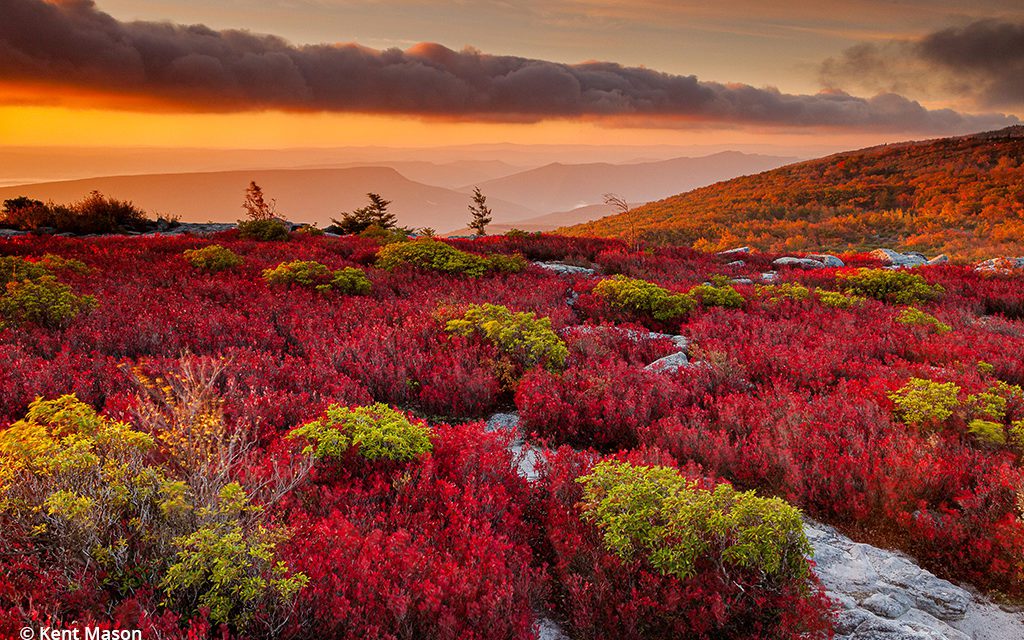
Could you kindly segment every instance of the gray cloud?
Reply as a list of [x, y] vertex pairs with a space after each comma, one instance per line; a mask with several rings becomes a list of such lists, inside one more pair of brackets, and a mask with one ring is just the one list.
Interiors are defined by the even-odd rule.
[[858, 45], [846, 50], [840, 57], [827, 60], [821, 67], [821, 80], [828, 86], [846, 86], [872, 91], [890, 91], [930, 97], [952, 95], [978, 108], [1002, 108], [1019, 109], [1024, 107], [1024, 24], [992, 20], [982, 20], [960, 27], [948, 28], [928, 34], [918, 40]]
[[511, 56], [492, 56], [473, 49], [454, 51], [437, 44], [422, 43], [407, 50], [374, 50], [352, 44], [295, 46], [276, 36], [164, 22], [122, 22], [98, 10], [92, 0], [0, 0], [0, 80], [48, 85], [57, 89], [88, 90], [123, 98], [154, 98], [167, 108], [203, 111], [241, 111], [271, 109], [303, 111], [342, 111], [403, 114], [430, 117], [508, 121], [534, 121], [550, 118], [593, 117], [665, 127], [687, 127], [698, 123], [753, 124], [783, 127], [809, 126], [946, 133], [971, 131], [1016, 124], [1017, 118], [998, 114], [970, 115], [946, 109], [930, 110], [891, 91], [866, 100], [837, 90], [814, 95], [795, 95], [744, 85], [729, 85], [605, 62], [570, 65]]

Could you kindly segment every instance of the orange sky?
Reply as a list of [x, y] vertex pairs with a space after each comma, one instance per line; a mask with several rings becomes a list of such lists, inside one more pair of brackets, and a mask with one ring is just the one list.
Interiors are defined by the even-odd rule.
[[[528, 0], [515, 6], [504, 3], [448, 3], [425, 0], [240, 0], [220, 5], [196, 0], [128, 1], [99, 0], [95, 8], [123, 24], [134, 19], [182, 24], [204, 23], [215, 29], [238, 28], [280, 35], [296, 45], [350, 41], [377, 48], [398, 47], [408, 50], [414, 41], [438, 42], [454, 49], [470, 44], [489, 53], [572, 63], [592, 58], [660, 70], [684, 78], [692, 73], [730, 92], [741, 82], [754, 93], [770, 86], [803, 101], [822, 89], [817, 70], [822, 61], [859, 42], [915, 37], [928, 30], [981, 18], [1024, 19], [1024, 12], [1014, 0], [982, 0], [967, 7], [950, 0], [823, 0], [812, 7], [796, 2], [762, 3], [751, 0], [696, 1]], [[519, 124], [424, 119], [420, 117], [353, 113], [347, 107], [328, 112], [264, 110], [219, 113], [181, 112], [181, 94], [171, 109], [157, 97], [137, 90], [91, 92], [58, 88], [63, 80], [50, 76], [29, 87], [29, 79], [9, 80], [0, 91], [0, 146], [148, 146], [242, 148], [318, 147], [377, 145], [408, 147], [499, 142], [542, 144], [692, 145], [758, 143], [792, 147], [827, 144], [839, 148], [929, 136], [910, 130], [784, 124], [740, 125], [679, 115], [670, 127], [623, 127], [589, 116], [565, 117], [543, 113], [541, 123]], [[907, 95], [930, 109], [971, 107], [962, 95]], [[223, 104], [198, 101], [194, 110], [231, 109], [231, 98]], [[4, 30], [0, 24], [0, 78], [4, 78]], [[723, 109], [748, 108], [741, 97]], [[75, 87], [89, 86], [87, 73], [76, 81]], [[1012, 114], [1011, 109], [989, 109], [984, 110]], [[821, 107], [820, 101], [807, 108], [809, 113]]]

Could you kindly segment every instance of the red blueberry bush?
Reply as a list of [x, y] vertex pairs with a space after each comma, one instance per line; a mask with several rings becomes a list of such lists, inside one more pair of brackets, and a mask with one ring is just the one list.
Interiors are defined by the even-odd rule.
[[[203, 572], [168, 574], [159, 554], [133, 547], [138, 562], [109, 565], [61, 552], [51, 539], [0, 508], [0, 635], [12, 634], [30, 620], [145, 628], [162, 637], [347, 637], [530, 638], [535, 612], [546, 610], [580, 638], [670, 634], [725, 638], [828, 632], [824, 604], [812, 583], [758, 581], [749, 566], [730, 571], [739, 583], [703, 569], [686, 579], [662, 573], [648, 558], [623, 558], [609, 550], [597, 522], [583, 518], [584, 486], [575, 480], [590, 473], [598, 454], [563, 451], [547, 459], [543, 480], [533, 487], [515, 474], [505, 435], [486, 432], [481, 418], [517, 409], [534, 443], [596, 450], [611, 460], [675, 468], [707, 490], [723, 482], [765, 498], [778, 497], [864, 541], [904, 550], [939, 575], [1018, 599], [1024, 597], [1024, 524], [1022, 518], [1024, 404], [1024, 277], [1007, 272], [988, 276], [957, 265], [920, 268], [910, 278], [879, 275], [870, 259], [846, 255], [850, 269], [784, 270], [773, 288], [728, 283], [715, 275], [757, 279], [775, 256], [751, 254], [738, 267], [728, 258], [677, 247], [633, 253], [622, 242], [535, 235], [423, 242], [384, 253], [376, 240], [296, 234], [289, 242], [257, 242], [230, 232], [213, 237], [26, 237], [0, 242], [6, 309], [16, 308], [0, 327], [0, 433], [23, 420], [37, 397], [49, 402], [71, 394], [92, 412], [154, 436], [139, 408], [158, 401], [163, 385], [140, 386], [140, 380], [172, 380], [191, 359], [217, 362], [219, 373], [210, 385], [226, 434], [246, 434], [246, 454], [228, 465], [224, 483], [237, 482], [249, 502], [210, 497], [206, 525], [195, 521], [173, 553], [229, 552], [196, 531], [230, 533], [263, 527], [285, 574], [258, 558], [270, 547], [236, 547], [252, 556], [243, 575], [264, 586], [299, 575], [309, 579], [285, 599], [225, 601]], [[351, 443], [336, 456], [311, 461], [303, 434], [346, 440], [334, 433], [353, 416], [400, 426], [430, 430], [409, 457], [365, 459]], [[617, 273], [699, 301], [666, 318], [606, 303], [594, 285]], [[685, 335], [691, 364], [676, 371], [646, 371], [645, 366], [680, 349], [679, 343], [650, 330]], [[957, 389], [945, 412], [939, 395], [905, 396], [914, 379]], [[523, 258], [586, 266], [598, 275], [563, 275], [527, 264]], [[163, 469], [171, 458], [158, 444], [144, 458], [146, 468]], [[263, 278], [281, 265], [304, 265], [303, 278]], [[51, 506], [72, 515], [77, 502], [62, 493]], [[12, 477], [10, 464], [0, 477], [0, 492], [7, 492]], [[42, 280], [53, 295], [30, 295]]]

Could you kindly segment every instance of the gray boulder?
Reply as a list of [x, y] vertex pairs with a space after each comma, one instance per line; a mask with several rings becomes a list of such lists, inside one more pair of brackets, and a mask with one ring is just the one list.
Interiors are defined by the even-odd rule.
[[945, 264], [949, 262], [949, 257], [945, 254], [941, 254], [930, 259], [926, 263], [927, 266], [933, 266]]
[[837, 268], [844, 267], [845, 263], [839, 257], [829, 254], [810, 254], [805, 257], [822, 263], [825, 267], [832, 268]]
[[725, 266], [728, 267], [739, 268], [745, 266], [745, 262], [742, 260], [737, 260], [726, 264]]
[[778, 280], [778, 273], [774, 271], [769, 271], [771, 272], [766, 272], [761, 274], [760, 278], [763, 282], [770, 283], [774, 282]]
[[880, 248], [872, 251], [869, 255], [881, 261], [885, 266], [906, 267], [913, 267], [923, 265], [927, 263], [927, 258], [921, 254], [916, 252], [901, 253], [887, 248]]
[[591, 276], [597, 274], [594, 269], [573, 265], [569, 265], [556, 262], [532, 262], [535, 266], [563, 276], [576, 275]]
[[820, 269], [825, 267], [826, 265], [820, 261], [808, 258], [788, 257], [782, 257], [773, 261], [772, 265], [776, 267], [786, 267], [808, 269]]
[[645, 366], [645, 370], [663, 373], [673, 373], [690, 365], [689, 360], [685, 352], [681, 351], [661, 358]]
[[0, 229], [0, 238], [10, 238], [22, 236], [27, 234], [29, 232], [11, 229]]
[[717, 255], [724, 256], [732, 256], [744, 254], [748, 254], [751, 252], [751, 248], [747, 246], [740, 247], [718, 252]]

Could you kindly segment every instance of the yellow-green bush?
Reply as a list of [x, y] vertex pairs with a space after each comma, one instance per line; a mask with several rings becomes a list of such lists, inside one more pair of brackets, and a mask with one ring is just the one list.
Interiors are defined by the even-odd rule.
[[863, 302], [865, 298], [861, 296], [851, 295], [840, 292], [816, 288], [815, 294], [820, 304], [827, 307], [844, 309], [852, 307]]
[[431, 431], [425, 424], [412, 422], [402, 413], [382, 403], [352, 408], [339, 405], [331, 405], [321, 418], [293, 430], [288, 437], [293, 439], [301, 438], [309, 442], [303, 452], [317, 459], [339, 459], [354, 446], [360, 456], [369, 460], [381, 460], [410, 461], [432, 450]]
[[975, 419], [968, 422], [967, 432], [983, 445], [994, 446], [1001, 446], [1006, 444], [1007, 439], [1004, 427], [1001, 423], [988, 420], [979, 419]]
[[446, 331], [466, 336], [479, 333], [524, 368], [528, 368], [541, 364], [550, 370], [559, 370], [564, 368], [568, 352], [566, 345], [551, 328], [551, 321], [548, 317], [537, 318], [534, 313], [514, 312], [503, 306], [490, 304], [470, 306], [461, 318], [449, 320], [446, 324]]
[[377, 267], [390, 270], [405, 265], [428, 270], [478, 277], [490, 272], [515, 273], [522, 271], [526, 266], [526, 260], [519, 255], [510, 256], [498, 254], [490, 256], [482, 256], [462, 251], [440, 241], [426, 238], [405, 242], [400, 242], [389, 244], [381, 248], [377, 255]]
[[73, 293], [71, 287], [58, 281], [52, 275], [42, 275], [33, 280], [12, 281], [6, 284], [4, 296], [0, 296], [0, 316], [5, 324], [16, 326], [31, 323], [47, 328], [56, 329], [65, 327], [81, 313], [91, 310], [97, 306], [97, 300], [92, 296], [79, 296]]
[[959, 397], [960, 387], [954, 383], [941, 383], [926, 379], [911, 378], [903, 387], [888, 394], [895, 406], [897, 416], [906, 424], [925, 429], [934, 429], [953, 416], [954, 411], [960, 404]]
[[798, 283], [788, 282], [776, 285], [756, 285], [755, 288], [756, 295], [771, 304], [777, 304], [784, 300], [807, 300], [810, 296], [810, 289]]
[[269, 528], [259, 523], [248, 525], [252, 515], [262, 512], [261, 508], [252, 504], [243, 488], [238, 483], [229, 483], [220, 490], [215, 505], [201, 509], [195, 516], [203, 523], [198, 529], [171, 541], [176, 553], [160, 584], [170, 600], [178, 602], [178, 609], [208, 608], [211, 622], [244, 627], [253, 613], [260, 611], [269, 603], [290, 601], [308, 582], [308, 577], [301, 573], [290, 574], [286, 565], [276, 559], [276, 546], [287, 537], [283, 531]]
[[197, 249], [183, 251], [183, 258], [194, 267], [212, 273], [232, 269], [240, 265], [244, 260], [232, 251], [218, 244], [214, 244]]
[[106, 419], [71, 394], [53, 400], [38, 399], [31, 404], [25, 417], [0, 433], [0, 511], [44, 545], [71, 555], [86, 563], [96, 562], [116, 578], [131, 569], [125, 540], [147, 534], [144, 516], [156, 511], [161, 487], [165, 480], [163, 472], [149, 463], [150, 455], [156, 446], [155, 438], [124, 423]]
[[943, 334], [952, 331], [951, 327], [929, 314], [914, 307], [908, 307], [900, 312], [895, 320], [901, 324], [919, 326], [933, 329], [937, 334]]
[[70, 271], [76, 273], [86, 273], [90, 270], [83, 262], [73, 259], [69, 259], [53, 254], [44, 254], [42, 258], [37, 261], [32, 261], [16, 256], [0, 256], [0, 285], [27, 280], [36, 280], [42, 276], [53, 275], [57, 271]]
[[904, 270], [870, 269], [865, 268], [852, 273], [839, 274], [838, 283], [843, 291], [889, 303], [909, 305], [918, 304], [939, 298], [944, 292], [942, 285], [931, 285], [921, 276]]
[[710, 284], [702, 284], [691, 289], [688, 294], [694, 298], [704, 307], [741, 308], [745, 302], [744, 298], [730, 283], [727, 277], [718, 275], [712, 277]]
[[695, 308], [696, 302], [693, 297], [687, 294], [673, 293], [651, 282], [622, 275], [616, 275], [597, 284], [593, 290], [594, 294], [613, 307], [645, 315], [660, 322], [665, 322], [683, 318]]
[[288, 240], [290, 236], [289, 228], [287, 224], [275, 218], [268, 219], [255, 219], [240, 221], [237, 224], [237, 228], [240, 238], [253, 240], [266, 241], [281, 241]]
[[596, 465], [590, 474], [577, 479], [585, 488], [581, 506], [583, 519], [594, 524], [602, 534], [605, 547], [627, 562], [642, 557], [660, 572], [684, 579], [694, 575], [697, 562], [704, 557], [724, 565], [760, 571], [771, 577], [800, 580], [808, 575], [807, 556], [811, 554], [799, 510], [778, 498], [761, 498], [750, 492], [738, 492], [726, 483], [707, 490], [681, 475], [676, 469], [660, 466], [637, 466], [621, 461], [605, 461]]
[[364, 295], [370, 291], [371, 283], [363, 271], [357, 268], [349, 267], [333, 271], [321, 263], [314, 261], [305, 261], [297, 260], [280, 264], [273, 268], [264, 270], [262, 274], [268, 284], [280, 286], [296, 286], [324, 291], [335, 290], [345, 294], [356, 295]]

